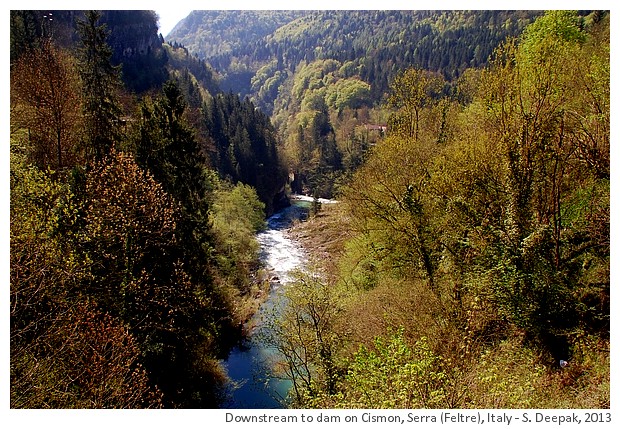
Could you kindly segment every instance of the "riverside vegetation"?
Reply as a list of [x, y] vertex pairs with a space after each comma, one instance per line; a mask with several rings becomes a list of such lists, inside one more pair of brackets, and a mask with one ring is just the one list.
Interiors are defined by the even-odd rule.
[[[207, 47], [201, 59], [157, 35], [157, 17], [149, 11], [72, 12], [11, 11], [10, 246], [11, 408], [218, 407], [227, 377], [219, 364], [239, 337], [266, 284], [261, 275], [255, 233], [265, 227], [264, 218], [283, 204], [286, 187], [340, 200], [337, 204], [314, 204], [314, 216], [292, 231], [316, 257], [288, 288], [279, 314], [269, 318], [264, 340], [281, 353], [272, 375], [293, 381], [287, 406], [307, 408], [603, 408], [610, 407], [610, 53], [609, 12], [376, 12], [348, 14], [343, 12], [267, 13], [246, 30], [254, 42], [226, 46], [233, 14], [210, 14], [220, 47]], [[352, 38], [328, 37], [345, 20]], [[320, 41], [341, 40], [341, 46], [320, 45]], [[361, 31], [376, 26], [377, 38]]]
[[[277, 203], [276, 195], [284, 184], [285, 175], [274, 149], [274, 138], [268, 118], [236, 97], [208, 91], [212, 84], [207, 66], [164, 44], [157, 35], [156, 16], [148, 11], [110, 12], [54, 12], [44, 15], [36, 11], [11, 11], [11, 208], [10, 250], [11, 262], [11, 408], [95, 408], [216, 407], [227, 379], [219, 363], [242, 333], [239, 326], [255, 312], [256, 298], [267, 285], [260, 276], [255, 233], [265, 227], [265, 216]], [[229, 160], [234, 160], [234, 170], [227, 170]], [[265, 163], [261, 169], [253, 163], [259, 159]], [[143, 75], [130, 72], [142, 68]], [[116, 52], [107, 42], [115, 42]]]
[[341, 192], [339, 205], [324, 206], [312, 220], [298, 227], [296, 235], [311, 251], [320, 269], [299, 275], [299, 280], [288, 290], [285, 314], [271, 321], [274, 326], [273, 342], [283, 352], [280, 370], [293, 380], [292, 405], [309, 408], [608, 408], [610, 403], [609, 318], [610, 280], [609, 249], [609, 46], [606, 20], [585, 28], [573, 13], [549, 12], [529, 26], [519, 38], [508, 40], [495, 51], [487, 68], [464, 74], [450, 96], [436, 96], [445, 83], [436, 75], [420, 69], [407, 69], [392, 82], [388, 102], [396, 108], [390, 117], [388, 136], [377, 144]]

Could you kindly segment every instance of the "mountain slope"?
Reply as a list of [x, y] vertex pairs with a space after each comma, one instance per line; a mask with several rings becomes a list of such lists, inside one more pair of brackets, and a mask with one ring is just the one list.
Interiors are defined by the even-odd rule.
[[[180, 23], [169, 37], [187, 47], [191, 52], [208, 61], [223, 77], [222, 86], [242, 95], [252, 94], [250, 81], [258, 69], [273, 60], [278, 61], [274, 71], [295, 70], [301, 61], [310, 62], [319, 59], [332, 58], [342, 62], [351, 61], [359, 70], [360, 77], [372, 86], [373, 99], [379, 99], [385, 91], [388, 83], [399, 70], [412, 66], [441, 72], [448, 79], [456, 79], [466, 68], [483, 66], [495, 47], [507, 37], [518, 35], [526, 25], [539, 15], [539, 11], [316, 11], [307, 12], [195, 11]], [[274, 100], [263, 100], [268, 104]]]
[[177, 24], [167, 37], [168, 40], [182, 44], [195, 54], [202, 58], [208, 58], [233, 51], [251, 42], [262, 38], [272, 33], [277, 29], [304, 14], [304, 12], [298, 11], [227, 11], [195, 10]]
[[177, 26], [170, 38], [209, 63], [218, 77], [221, 90], [250, 98], [256, 106], [271, 116], [281, 141], [281, 152], [286, 153], [289, 169], [297, 177], [292, 188], [297, 192], [318, 192], [321, 196], [330, 197], [337, 190], [334, 186], [343, 171], [352, 171], [359, 165], [374, 137], [364, 131], [368, 123], [385, 123], [387, 117], [384, 106], [391, 82], [406, 69], [413, 67], [438, 73], [445, 82], [444, 96], [450, 92], [456, 81], [467, 69], [483, 67], [494, 49], [508, 37], [515, 37], [542, 12], [536, 11], [257, 11], [195, 11]]

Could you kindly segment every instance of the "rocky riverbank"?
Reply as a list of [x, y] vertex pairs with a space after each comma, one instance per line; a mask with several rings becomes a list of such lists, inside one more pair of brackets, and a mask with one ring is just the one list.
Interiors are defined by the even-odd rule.
[[344, 252], [344, 246], [346, 242], [350, 237], [348, 225], [348, 219], [339, 204], [322, 204], [320, 209], [317, 213], [311, 214], [307, 220], [302, 222], [296, 222], [288, 231], [290, 237], [301, 244], [305, 252], [310, 257], [309, 266], [314, 265], [326, 274], [333, 275], [337, 272], [337, 265], [340, 258]]

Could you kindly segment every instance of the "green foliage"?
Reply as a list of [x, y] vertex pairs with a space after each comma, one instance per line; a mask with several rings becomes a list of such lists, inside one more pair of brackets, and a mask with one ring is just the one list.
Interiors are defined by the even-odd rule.
[[420, 120], [420, 114], [424, 111], [426, 107], [436, 103], [443, 88], [443, 82], [442, 78], [435, 74], [422, 70], [411, 68], [405, 71], [394, 79], [390, 87], [390, 95], [388, 99], [388, 105], [398, 109], [398, 113], [391, 117], [391, 132], [400, 134], [418, 140], [419, 136]]
[[[440, 72], [449, 78], [455, 78], [467, 68], [483, 66], [494, 48], [509, 35], [516, 36], [539, 12], [469, 11], [299, 11], [287, 14], [283, 12], [253, 12], [254, 21], [239, 27], [222, 28], [222, 12], [196, 12], [182, 23], [179, 30], [171, 35], [205, 59], [222, 73], [230, 73], [232, 66], [242, 62], [246, 69], [255, 71], [267, 63], [278, 57], [278, 71], [295, 70], [302, 62], [311, 63], [317, 60], [334, 59], [342, 63], [349, 62], [364, 81], [371, 85], [371, 97], [376, 101], [381, 99], [395, 75], [411, 66]], [[249, 37], [237, 37], [220, 47], [227, 52], [219, 54], [212, 49], [211, 41], [219, 38], [227, 32], [247, 33], [264, 24], [262, 35], [256, 32]], [[232, 88], [235, 93], [250, 87], [244, 83], [239, 82]], [[250, 12], [236, 16], [235, 20], [246, 20]], [[270, 22], [265, 16], [274, 15]], [[268, 21], [272, 26], [264, 25]], [[272, 100], [265, 100], [270, 105]]]
[[[343, 194], [353, 235], [341, 260], [341, 284], [356, 288], [358, 295], [347, 304], [347, 314], [359, 323], [357, 341], [364, 344], [364, 332], [376, 332], [391, 321], [405, 320], [407, 331], [416, 332], [410, 340], [394, 338], [349, 353], [351, 360], [340, 364], [351, 377], [340, 378], [335, 392], [318, 391], [304, 398], [309, 406], [348, 407], [534, 407], [579, 406], [590, 391], [596, 404], [606, 404], [610, 395], [607, 389], [609, 317], [609, 183], [606, 175], [608, 146], [606, 47], [606, 21], [588, 33], [575, 26], [575, 13], [549, 13], [524, 34], [519, 45], [510, 39], [498, 49], [483, 73], [467, 75], [454, 99], [434, 100], [423, 81], [427, 72], [413, 70], [394, 81], [392, 103], [395, 108], [390, 135], [372, 149]], [[569, 361], [569, 370], [558, 368], [560, 358]], [[405, 317], [407, 308], [414, 308], [415, 317]], [[424, 336], [428, 342], [410, 346]], [[583, 101], [588, 97], [597, 107]]]
[[237, 11], [223, 11], [195, 10], [185, 20], [181, 21], [166, 38], [182, 44], [202, 58], [208, 58], [218, 54], [225, 55], [245, 43], [259, 39], [272, 32], [280, 26], [293, 20], [304, 12], [296, 11], [253, 11], [249, 10]]
[[293, 104], [288, 109], [299, 112], [288, 118], [286, 134], [288, 136], [285, 149], [289, 168], [295, 172], [295, 179], [292, 184], [293, 192], [309, 194], [317, 193], [321, 197], [333, 197], [335, 189], [335, 185], [342, 172], [343, 151], [339, 148], [330, 112], [330, 106], [338, 105], [342, 110], [355, 106], [360, 107], [358, 101], [365, 98], [364, 92], [367, 87], [363, 82], [353, 79], [342, 80], [337, 74], [340, 63], [334, 60], [319, 60], [299, 68], [299, 72], [295, 74], [292, 91], [292, 98], [284, 104]]
[[[193, 11], [171, 35], [213, 66], [223, 78], [222, 88], [246, 96], [273, 118], [274, 123], [286, 146], [284, 151], [288, 167], [295, 175], [292, 185], [293, 192], [333, 197], [341, 185], [360, 164], [368, 147], [368, 134], [363, 132], [353, 133], [351, 127], [373, 124], [361, 110], [374, 108], [383, 102], [391, 84], [407, 67], [435, 71], [438, 76], [455, 79], [468, 68], [484, 65], [493, 49], [508, 35], [516, 36], [538, 13], [486, 11], [469, 12], [455, 11], [438, 12], [418, 11], [313, 11], [275, 12], [251, 11], [236, 13], [204, 11]], [[319, 140], [308, 127], [315, 117], [312, 112], [325, 112], [333, 131], [333, 138], [324, 133]], [[417, 121], [409, 115], [401, 125], [395, 116], [391, 129], [411, 127], [410, 133], [414, 135]], [[341, 115], [350, 108], [354, 118], [341, 123]], [[217, 47], [211, 44], [217, 40], [227, 40]]]
[[553, 39], [560, 42], [574, 43], [575, 42], [585, 42], [586, 36], [583, 31], [583, 19], [578, 16], [575, 11], [558, 10], [556, 11], [549, 11], [534, 21], [531, 25], [527, 26], [522, 35], [523, 40], [522, 47], [527, 56], [537, 56], [539, 60], [548, 53], [540, 50], [544, 45], [544, 39]]
[[240, 183], [230, 187], [223, 184], [215, 193], [212, 206], [213, 232], [218, 253], [218, 263], [227, 284], [234, 287], [244, 293], [249, 293], [251, 274], [257, 270], [259, 245], [254, 235], [266, 227], [264, 208], [264, 204], [259, 200], [255, 190], [249, 186]]
[[265, 205], [259, 200], [254, 188], [243, 184], [239, 183], [229, 190], [222, 190], [216, 194], [214, 204], [214, 210], [218, 212], [222, 223], [230, 224], [237, 222], [243, 225], [243, 229], [253, 233], [259, 232], [266, 228], [266, 224], [264, 211]]
[[342, 274], [352, 286], [359, 290], [369, 290], [374, 288], [377, 284], [378, 278], [384, 269], [382, 262], [384, 258], [384, 250], [379, 244], [381, 241], [381, 233], [376, 237], [372, 234], [364, 234], [353, 238], [345, 244], [345, 253], [341, 259], [340, 268]]
[[120, 87], [120, 68], [113, 66], [111, 60], [113, 52], [106, 40], [109, 34], [105, 26], [99, 23], [101, 16], [100, 12], [88, 11], [84, 21], [78, 21], [77, 25], [81, 43], [79, 54], [79, 71], [82, 82], [82, 90], [84, 102], [85, 131], [84, 137], [88, 159], [101, 160], [106, 156], [114, 145], [120, 141], [120, 130], [118, 126], [120, 122], [121, 110], [118, 100], [118, 91]]
[[206, 160], [197, 143], [194, 132], [187, 123], [184, 116], [186, 104], [178, 85], [173, 80], [164, 86], [161, 96], [154, 102], [144, 101], [141, 107], [141, 119], [135, 136], [136, 160], [142, 167], [148, 170], [170, 195], [180, 203], [182, 214], [177, 225], [177, 233], [184, 244], [185, 260], [189, 265], [190, 273], [197, 279], [202, 279], [208, 271], [208, 264], [212, 249], [210, 233], [209, 206], [209, 196], [212, 187], [205, 170]]
[[[558, 20], [558, 14], [548, 14], [532, 29], [539, 32], [535, 38], [526, 31], [524, 45], [514, 49], [510, 44], [499, 51], [487, 78], [487, 90], [485, 95], [490, 111], [488, 127], [490, 138], [497, 139], [503, 179], [501, 183], [505, 193], [506, 211], [502, 215], [504, 225], [499, 228], [503, 233], [497, 240], [495, 267], [487, 266], [499, 276], [495, 296], [507, 317], [525, 329], [529, 335], [557, 358], [569, 352], [564, 335], [575, 326], [575, 291], [579, 289], [575, 280], [581, 274], [573, 259], [581, 252], [570, 238], [571, 233], [562, 214], [565, 201], [587, 183], [586, 165], [579, 163], [573, 165], [575, 150], [580, 144], [571, 137], [573, 129], [578, 129], [582, 126], [564, 113], [579, 95], [573, 97], [575, 85], [584, 85], [583, 80], [568, 71], [580, 53], [585, 54], [577, 38], [564, 38], [564, 32], [558, 32], [559, 26], [570, 27], [570, 22]], [[544, 49], [544, 63], [540, 59], [540, 49]]]
[[182, 237], [177, 237], [176, 223], [182, 213], [179, 207], [150, 174], [141, 170], [130, 155], [112, 153], [113, 157], [99, 164], [87, 175], [85, 184], [86, 222], [82, 247], [90, 266], [91, 279], [84, 287], [84, 291], [92, 297], [102, 311], [120, 319], [137, 339], [143, 363], [149, 374], [150, 381], [162, 391], [165, 406], [190, 406], [208, 398], [210, 387], [204, 383], [196, 383], [191, 380], [198, 375], [207, 378], [209, 374], [194, 357], [209, 345], [216, 334], [214, 319], [219, 315], [206, 284], [192, 281], [183, 264], [184, 251]]
[[339, 316], [342, 311], [342, 301], [344, 297], [344, 291], [340, 290], [314, 274], [297, 272], [294, 281], [289, 284], [279, 303], [275, 305], [265, 321], [265, 326], [259, 334], [262, 341], [276, 350], [273, 366], [275, 376], [290, 379], [293, 384], [289, 399], [293, 405], [303, 406], [310, 404], [312, 400], [320, 395], [336, 393], [336, 387], [341, 375], [338, 356], [346, 338], [337, 331]]
[[[203, 60], [198, 59], [195, 55], [190, 55], [186, 48], [175, 45], [164, 44], [162, 49], [165, 49], [169, 64], [171, 68], [177, 71], [181, 71], [181, 75], [185, 72], [191, 74], [196, 81], [200, 83], [205, 90], [210, 94], [215, 94], [220, 91], [214, 73], [208, 64]], [[188, 100], [190, 106], [193, 104]]]
[[591, 338], [583, 337], [576, 340], [574, 357], [567, 367], [550, 371], [540, 364], [536, 351], [519, 343], [518, 339], [503, 341], [494, 348], [484, 351], [474, 365], [475, 377], [472, 378], [468, 387], [468, 406], [474, 408], [566, 408], [570, 407], [583, 408], [609, 408], [609, 356], [600, 352], [601, 345]]
[[[273, 212], [287, 177], [282, 160], [295, 175], [291, 188], [324, 197], [343, 190], [348, 238], [336, 282], [301, 273], [269, 318], [266, 340], [280, 352], [275, 374], [293, 380], [292, 405], [305, 407], [609, 407], [610, 251], [610, 100], [609, 13], [596, 12], [584, 18], [566, 10], [545, 13], [518, 38], [504, 42], [481, 72], [466, 68], [486, 63], [492, 50], [508, 34], [515, 36], [538, 12], [325, 11], [239, 14], [248, 28], [230, 27], [233, 12], [206, 13], [237, 37], [209, 60], [233, 89], [254, 98], [218, 93], [211, 69], [176, 43], [161, 50], [152, 12], [87, 13], [79, 24], [81, 97], [71, 55], [58, 47], [71, 45], [74, 11], [62, 11], [41, 25], [35, 12], [11, 11], [11, 407], [200, 407], [218, 405], [217, 390], [224, 379], [216, 359], [225, 354], [246, 314], [238, 309], [259, 294], [251, 275], [258, 266], [255, 233], [264, 227], [264, 214]], [[142, 100], [138, 117], [120, 121], [118, 61], [126, 64], [126, 85], [138, 91], [163, 82], [166, 64], [181, 67], [159, 95]], [[275, 129], [257, 108], [273, 105]], [[137, 45], [151, 47], [130, 61], [118, 52], [133, 52]], [[390, 124], [385, 137], [370, 124]], [[88, 151], [88, 166], [77, 149], [80, 141]], [[114, 147], [130, 148], [134, 156], [114, 151]], [[122, 141], [127, 126], [133, 132], [131, 141]], [[570, 361], [568, 368], [557, 368], [558, 358]], [[455, 87], [443, 81], [461, 76]]]
[[37, 46], [41, 30], [43, 26], [38, 25], [36, 12], [28, 10], [12, 10], [10, 13], [10, 58], [13, 65], [23, 53]]
[[372, 349], [363, 346], [353, 356], [344, 383], [343, 400], [338, 402], [338, 407], [349, 408], [444, 408], [446, 397], [444, 386], [446, 376], [442, 369], [442, 360], [429, 348], [426, 338], [421, 338], [412, 346], [407, 345], [402, 328], [385, 339], [380, 337], [375, 339]]
[[[159, 97], [142, 99], [138, 115], [121, 119], [117, 99], [121, 88], [116, 61], [127, 64], [126, 88], [139, 91], [159, 83], [168, 57], [160, 48], [162, 41], [151, 39], [153, 12], [119, 12], [81, 14], [69, 11], [54, 14], [54, 21], [36, 29], [45, 33], [46, 40], [29, 40], [29, 13], [13, 14], [16, 63], [12, 66], [11, 171], [11, 402], [14, 407], [90, 408], [183, 407], [217, 406], [225, 377], [218, 360], [238, 340], [238, 324], [249, 316], [237, 309], [256, 297], [252, 276], [258, 266], [255, 233], [264, 227], [265, 206], [251, 187], [240, 184], [225, 189], [209, 166], [204, 153], [211, 148], [200, 110], [217, 89], [206, 63], [196, 60], [178, 60], [186, 69], [173, 73], [178, 81], [166, 83]], [[240, 109], [225, 113], [221, 119], [244, 136], [237, 157], [243, 161], [244, 180], [259, 184], [261, 194], [272, 205], [274, 195], [282, 189], [285, 177], [277, 160], [274, 132], [265, 116], [234, 96]], [[78, 60], [59, 47], [79, 38]], [[256, 178], [247, 173], [257, 159], [264, 161]], [[122, 101], [130, 106], [137, 101], [126, 92]], [[144, 74], [143, 80], [131, 75], [138, 66]], [[59, 169], [45, 172], [29, 163]], [[78, 36], [71, 20], [78, 16]], [[134, 53], [129, 60], [118, 53]], [[116, 152], [121, 147], [133, 153]], [[148, 45], [147, 53], [137, 51]]]
[[[389, 268], [398, 272], [402, 266], [402, 274], [412, 277], [422, 274], [433, 287], [439, 252], [437, 237], [438, 231], [431, 215], [436, 204], [435, 197], [429, 190], [428, 184], [432, 177], [430, 167], [433, 157], [434, 143], [415, 143], [395, 137], [389, 137], [376, 147], [370, 157], [357, 173], [345, 193], [351, 212], [354, 216], [353, 227], [367, 237], [362, 240], [370, 245], [375, 258], [385, 269]], [[421, 271], [410, 272], [409, 267], [415, 267]]]
[[116, 319], [101, 311], [94, 302], [81, 295], [82, 285], [90, 280], [89, 266], [93, 261], [84, 257], [68, 236], [63, 234], [62, 224], [80, 217], [80, 213], [67, 186], [40, 170], [15, 163], [11, 169], [11, 406], [17, 408], [138, 408], [158, 406], [162, 395], [149, 382], [148, 376], [140, 362], [140, 352], [136, 338]]
[[216, 166], [220, 177], [235, 183], [239, 182], [254, 187], [268, 214], [273, 212], [281, 197], [286, 178], [286, 173], [282, 165], [278, 151], [275, 131], [268, 118], [253, 105], [248, 99], [241, 101], [237, 95], [230, 94], [219, 94], [205, 107], [203, 115], [207, 133], [216, 148], [211, 154], [212, 165]]
[[496, 348], [483, 352], [479, 357], [476, 369], [476, 379], [473, 383], [472, 390], [472, 407], [497, 408], [511, 408], [515, 407], [534, 408], [544, 406], [541, 402], [543, 398], [537, 386], [544, 376], [545, 370], [537, 361], [532, 350], [508, 341], [499, 344]]
[[334, 109], [338, 112], [342, 112], [345, 108], [356, 109], [368, 104], [370, 99], [370, 85], [358, 79], [352, 78], [348, 79], [342, 79], [333, 84], [329, 85], [325, 96], [325, 100], [328, 106]]

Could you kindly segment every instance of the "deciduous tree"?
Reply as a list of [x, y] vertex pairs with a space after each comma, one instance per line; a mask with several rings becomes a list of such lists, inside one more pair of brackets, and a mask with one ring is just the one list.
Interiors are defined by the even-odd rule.
[[42, 168], [60, 169], [74, 165], [81, 157], [79, 149], [79, 130], [82, 125], [80, 87], [80, 83], [73, 58], [66, 52], [54, 46], [51, 40], [47, 39], [41, 41], [39, 46], [24, 53], [11, 69], [11, 130], [27, 129], [25, 147], [27, 156], [30, 161]]
[[296, 404], [302, 404], [319, 394], [334, 394], [340, 377], [338, 356], [344, 344], [345, 338], [337, 332], [338, 317], [342, 311], [341, 299], [343, 295], [333, 284], [329, 284], [314, 274], [299, 272], [282, 297], [282, 303], [274, 307], [266, 322], [265, 329], [259, 334], [266, 343], [274, 347], [277, 351], [273, 361], [274, 375], [287, 378], [293, 382], [292, 399]]
[[435, 103], [440, 95], [443, 88], [443, 79], [437, 74], [425, 70], [414, 68], [409, 68], [395, 78], [390, 85], [390, 95], [388, 99], [388, 105], [397, 108], [398, 112], [392, 119], [391, 128], [393, 132], [399, 132], [401, 135], [410, 137], [417, 141], [419, 137], [421, 114], [425, 108]]

